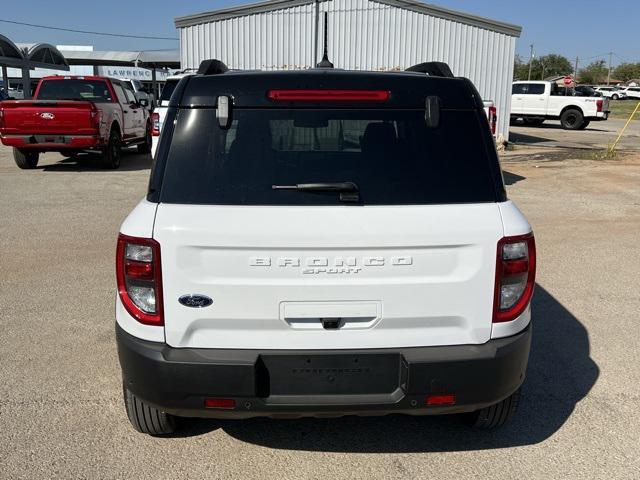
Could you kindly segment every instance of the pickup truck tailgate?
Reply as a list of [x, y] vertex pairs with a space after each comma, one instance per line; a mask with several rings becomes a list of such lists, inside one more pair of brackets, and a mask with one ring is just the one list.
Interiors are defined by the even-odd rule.
[[36, 134], [61, 134], [90, 135], [96, 133], [97, 128], [96, 116], [97, 112], [91, 102], [81, 101], [5, 101], [0, 104], [3, 119], [0, 123], [0, 133], [4, 135]]

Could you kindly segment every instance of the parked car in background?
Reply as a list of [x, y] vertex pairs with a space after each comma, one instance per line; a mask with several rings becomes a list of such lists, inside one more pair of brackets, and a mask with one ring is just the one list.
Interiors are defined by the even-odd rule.
[[595, 97], [601, 97], [602, 95], [601, 93], [596, 91], [593, 87], [584, 85], [578, 85], [574, 87], [575, 94], [578, 96]]
[[555, 82], [541, 81], [518, 81], [513, 83], [512, 91], [511, 120], [522, 119], [526, 125], [533, 126], [541, 125], [545, 120], [559, 120], [564, 129], [573, 130], [580, 130], [586, 128], [591, 121], [604, 121], [608, 119], [609, 109], [609, 100], [605, 98], [565, 95]]
[[151, 153], [154, 158], [166, 113], [170, 98], [174, 90], [181, 79], [189, 75], [191, 75], [195, 72], [189, 72], [185, 71], [168, 77], [167, 78], [161, 93], [159, 101], [152, 115], [152, 146]]
[[156, 107], [155, 100], [153, 94], [148, 92], [145, 88], [140, 80], [130, 79], [118, 79], [122, 82], [123, 86], [133, 92], [136, 99], [139, 101], [144, 99], [147, 103], [147, 108], [152, 111]]
[[101, 151], [103, 165], [108, 168], [119, 168], [122, 146], [137, 145], [139, 153], [149, 153], [151, 148], [151, 123], [144, 99], [138, 101], [131, 90], [118, 80], [104, 77], [90, 76], [53, 76], [43, 78], [38, 85], [33, 100], [11, 100], [0, 102], [0, 139], [4, 145], [13, 147], [14, 160], [21, 169], [31, 169], [37, 166], [40, 153], [53, 151], [72, 157], [85, 150]]
[[630, 99], [640, 99], [640, 87], [625, 87], [620, 90], [625, 93], [626, 97]]
[[619, 87], [613, 86], [600, 86], [595, 88], [595, 91], [601, 93], [602, 96], [614, 100], [619, 100], [626, 99], [626, 93], [622, 91]]

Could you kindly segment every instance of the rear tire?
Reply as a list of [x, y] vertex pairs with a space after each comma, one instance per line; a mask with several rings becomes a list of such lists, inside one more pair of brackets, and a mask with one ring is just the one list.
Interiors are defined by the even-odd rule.
[[107, 147], [102, 151], [102, 163], [105, 168], [112, 169], [116, 169], [120, 167], [120, 161], [122, 153], [122, 145], [119, 131], [116, 129], [112, 129]]
[[582, 113], [576, 109], [567, 109], [561, 114], [560, 121], [563, 129], [570, 130], [578, 130], [584, 122], [584, 118]]
[[584, 120], [583, 124], [580, 126], [579, 130], [584, 130], [589, 126], [590, 122], [590, 120]]
[[14, 160], [17, 166], [21, 169], [33, 169], [37, 166], [39, 159], [39, 153], [27, 150], [21, 150], [14, 147], [13, 152]]
[[516, 413], [520, 397], [520, 388], [510, 396], [498, 403], [469, 414], [469, 419], [470, 423], [474, 428], [483, 429], [491, 429], [501, 427], [510, 421]]
[[176, 429], [176, 418], [173, 416], [151, 406], [139, 399], [123, 385], [123, 391], [125, 407], [129, 420], [133, 427], [138, 432], [156, 436], [172, 434]]
[[145, 132], [145, 142], [137, 145], [137, 149], [138, 153], [143, 154], [147, 154], [151, 152], [152, 146], [152, 142], [151, 125], [152, 124], [148, 123]]
[[620, 97], [616, 94], [615, 93], [612, 97], [613, 100], [618, 100]]

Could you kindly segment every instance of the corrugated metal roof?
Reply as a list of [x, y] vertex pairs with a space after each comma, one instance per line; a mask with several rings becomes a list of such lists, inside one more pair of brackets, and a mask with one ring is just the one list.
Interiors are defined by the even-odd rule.
[[[445, 8], [415, 0], [370, 0], [380, 3], [421, 13], [478, 27], [516, 37], [520, 36], [522, 27], [516, 25]], [[176, 28], [182, 28], [215, 21], [277, 10], [316, 3], [314, 0], [272, 0], [242, 5], [235, 7], [200, 13], [176, 18], [175, 23]], [[327, 0], [319, 0], [323, 2]]]
[[179, 50], [143, 51], [73, 51], [63, 51], [62, 53], [71, 65], [125, 66], [138, 66], [144, 68], [158, 67], [175, 68], [180, 68]]

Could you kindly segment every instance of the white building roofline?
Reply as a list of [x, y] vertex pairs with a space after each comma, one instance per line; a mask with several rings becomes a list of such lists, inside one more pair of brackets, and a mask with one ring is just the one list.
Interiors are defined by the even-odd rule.
[[[441, 7], [416, 0], [370, 0], [376, 2], [441, 18], [478, 27], [519, 38], [522, 31], [522, 27], [512, 24]], [[253, 3], [175, 18], [174, 22], [177, 29], [181, 28], [232, 18], [316, 3], [314, 0], [271, 0], [257, 3]], [[328, 0], [319, 0], [323, 2]]]

